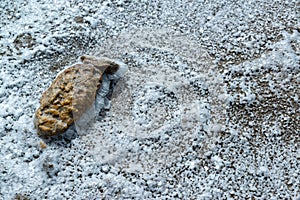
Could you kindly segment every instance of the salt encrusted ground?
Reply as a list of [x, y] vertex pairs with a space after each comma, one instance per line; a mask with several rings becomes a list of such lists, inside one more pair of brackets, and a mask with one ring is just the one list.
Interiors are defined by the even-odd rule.
[[[0, 199], [155, 199], [285, 199], [300, 199], [300, 101], [300, 65], [300, 1], [189, 1], [143, 1], [139, 2], [119, 1], [81, 1], [49, 0], [17, 1], [1, 0], [0, 5], [1, 17], [0, 38]], [[82, 54], [99, 55], [121, 60], [129, 66], [129, 71], [119, 81], [111, 95], [111, 107], [101, 112], [100, 118], [90, 129], [75, 136], [71, 131], [62, 136], [45, 140], [47, 147], [43, 149], [33, 127], [32, 118], [42, 93], [50, 84], [58, 72], [74, 62]]]

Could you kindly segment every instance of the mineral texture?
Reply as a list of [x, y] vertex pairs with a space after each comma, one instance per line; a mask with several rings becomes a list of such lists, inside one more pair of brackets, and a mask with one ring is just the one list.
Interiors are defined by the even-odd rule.
[[81, 56], [80, 59], [83, 62], [71, 66], [59, 73], [56, 78], [50, 86], [42, 95], [40, 102], [40, 106], [35, 114], [34, 124], [37, 129], [38, 135], [45, 136], [54, 136], [63, 133], [77, 120], [82, 116], [82, 114], [92, 106], [95, 100], [97, 91], [101, 84], [102, 78], [102, 74], [106, 73], [110, 74], [118, 71], [119, 65], [108, 59], [101, 59], [90, 56]]

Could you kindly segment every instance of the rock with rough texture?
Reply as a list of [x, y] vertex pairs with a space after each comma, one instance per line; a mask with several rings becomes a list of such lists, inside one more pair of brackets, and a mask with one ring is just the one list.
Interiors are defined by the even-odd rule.
[[101, 59], [90, 56], [81, 56], [80, 58], [82, 62], [71, 66], [59, 73], [56, 78], [50, 86], [43, 94], [40, 100], [40, 106], [35, 114], [34, 124], [38, 131], [38, 135], [45, 136], [54, 136], [65, 132], [74, 122], [74, 121], [79, 119], [85, 111], [89, 109], [94, 103], [97, 91], [100, 87], [103, 73], [111, 74], [117, 71], [119, 67], [119, 65], [107, 59]]

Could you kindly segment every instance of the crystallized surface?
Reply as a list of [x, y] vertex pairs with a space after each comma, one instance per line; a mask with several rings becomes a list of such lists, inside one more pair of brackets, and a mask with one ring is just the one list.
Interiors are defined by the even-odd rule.
[[[75, 199], [197, 199], [201, 200], [216, 199], [283, 199], [300, 200], [300, 65], [300, 0], [254, 0], [142, 1], [108, 0], [101, 1], [87, 0], [17, 0], [0, 0], [0, 199]], [[130, 70], [116, 82], [112, 81], [117, 74], [102, 74], [102, 83], [96, 95], [97, 105], [104, 106], [99, 116], [83, 134], [73, 134], [72, 128], [54, 137], [45, 137], [43, 141], [37, 135], [32, 122], [42, 94], [49, 87], [60, 71], [76, 63], [78, 57], [85, 54], [106, 57], [124, 62]], [[81, 59], [82, 65], [91, 64], [97, 68], [98, 62], [83, 55]], [[110, 85], [114, 85], [112, 92], [108, 89]]]

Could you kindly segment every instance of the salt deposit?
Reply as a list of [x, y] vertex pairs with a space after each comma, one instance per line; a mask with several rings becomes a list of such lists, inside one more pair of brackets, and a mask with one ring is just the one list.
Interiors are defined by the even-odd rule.
[[[299, 126], [300, 122], [299, 87], [300, 82], [299, 5], [298, 1], [197, 1], [193, 2], [177, 1], [147, 1], [135, 2], [110, 0], [101, 2], [89, 0], [49, 0], [17, 1], [2, 0], [0, 4], [1, 16], [0, 41], [0, 199], [126, 199], [130, 198], [145, 199], [242, 199], [250, 198], [265, 199], [300, 199]], [[62, 135], [41, 141], [33, 126], [33, 116], [43, 92], [55, 78], [58, 72], [75, 63], [78, 57], [83, 54], [106, 57], [123, 62], [128, 66], [128, 70], [114, 86], [113, 91], [99, 93], [96, 100], [101, 111], [93, 125], [77, 135], [71, 130]], [[115, 78], [106, 76], [107, 81]]]

